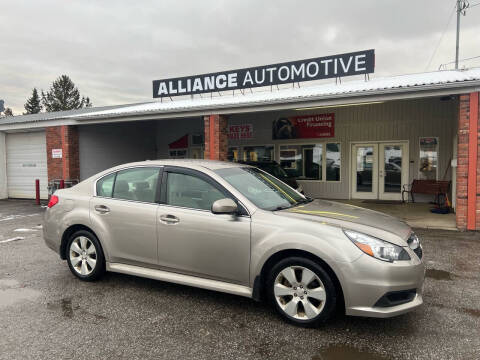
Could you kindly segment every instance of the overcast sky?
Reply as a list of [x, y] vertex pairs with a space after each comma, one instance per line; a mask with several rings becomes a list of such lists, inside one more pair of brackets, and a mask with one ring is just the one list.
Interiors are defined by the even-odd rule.
[[[95, 106], [122, 104], [152, 100], [152, 80], [211, 72], [301, 59], [374, 48], [376, 52], [376, 67], [374, 77], [437, 70], [440, 64], [455, 60], [455, 17], [453, 13], [455, 0], [364, 0], [322, 1], [260, 0], [130, 1], [0, 0], [0, 98], [18, 114], [24, 111], [23, 106], [33, 87], [47, 90], [53, 80], [62, 74], [68, 74], [76, 84], [83, 95], [90, 97]], [[462, 16], [460, 58], [480, 56], [480, 5], [467, 10], [467, 16]], [[447, 27], [446, 33], [429, 67], [427, 66], [441, 36]], [[480, 66], [480, 59], [461, 63], [467, 67]], [[480, 0], [470, 0], [472, 6]]]

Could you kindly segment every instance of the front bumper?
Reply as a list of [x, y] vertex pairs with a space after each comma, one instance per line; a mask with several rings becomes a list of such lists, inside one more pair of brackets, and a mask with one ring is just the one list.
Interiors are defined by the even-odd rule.
[[[413, 310], [422, 305], [423, 301], [422, 295], [425, 272], [425, 266], [412, 251], [410, 255], [413, 260], [407, 261], [401, 261], [394, 263], [385, 262], [371, 257], [367, 255], [363, 255], [354, 262], [342, 265], [342, 277], [341, 281], [345, 299], [346, 314], [348, 315], [385, 318], [400, 315]], [[388, 293], [406, 291], [404, 290], [415, 290], [415, 294], [410, 301], [396, 305], [390, 306], [378, 306], [378, 301]]]

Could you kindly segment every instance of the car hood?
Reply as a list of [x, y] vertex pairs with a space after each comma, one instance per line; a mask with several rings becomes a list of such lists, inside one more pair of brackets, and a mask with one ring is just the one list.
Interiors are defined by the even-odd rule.
[[309, 203], [276, 212], [278, 216], [301, 218], [306, 220], [319, 222], [365, 233], [391, 242], [401, 246], [407, 246], [406, 240], [411, 233], [411, 229], [409, 225], [397, 218], [383, 213], [371, 210], [348, 204], [331, 201], [317, 199]]

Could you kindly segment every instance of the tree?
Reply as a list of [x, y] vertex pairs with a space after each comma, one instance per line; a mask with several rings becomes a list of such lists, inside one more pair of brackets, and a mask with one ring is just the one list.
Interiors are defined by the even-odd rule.
[[32, 92], [32, 96], [31, 97], [27, 99], [27, 101], [24, 106], [25, 110], [26, 110], [26, 114], [34, 114], [39, 113], [42, 109], [41, 101], [40, 97], [36, 88], [34, 88]]
[[62, 75], [55, 80], [47, 93], [42, 92], [42, 102], [44, 107], [47, 112], [79, 109], [87, 106], [92, 107], [91, 99], [80, 96], [80, 92], [71, 79], [66, 75]]
[[6, 109], [5, 107], [4, 114], [6, 117], [10, 116], [14, 116], [13, 112], [11, 108], [7, 107]]

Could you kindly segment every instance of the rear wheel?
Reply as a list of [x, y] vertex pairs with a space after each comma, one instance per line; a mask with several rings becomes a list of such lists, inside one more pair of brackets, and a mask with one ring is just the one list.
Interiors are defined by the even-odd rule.
[[309, 326], [314, 326], [326, 321], [334, 313], [336, 305], [336, 293], [334, 285], [328, 273], [317, 263], [309, 259], [298, 257], [292, 257], [281, 260], [271, 270], [268, 277], [267, 283], [270, 300], [281, 315], [288, 320], [298, 325]]
[[73, 274], [82, 280], [87, 281], [92, 281], [97, 279], [105, 272], [105, 264], [103, 252], [99, 242], [95, 235], [88, 231], [84, 230], [80, 230], [72, 234], [67, 244], [67, 252], [66, 257], [69, 267]]

